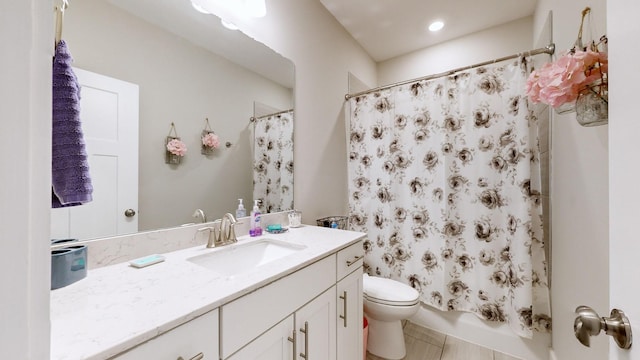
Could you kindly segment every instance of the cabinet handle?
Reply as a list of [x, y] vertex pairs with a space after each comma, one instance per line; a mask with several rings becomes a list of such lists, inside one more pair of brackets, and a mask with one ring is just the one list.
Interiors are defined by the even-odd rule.
[[297, 346], [296, 342], [297, 338], [297, 334], [295, 330], [296, 329], [294, 329], [291, 337], [288, 337], [288, 341], [290, 341], [293, 345], [292, 344], [293, 350], [293, 358], [291, 359], [295, 359], [296, 358], [297, 350]]
[[305, 339], [304, 352], [299, 354], [303, 359], [308, 359], [308, 352], [309, 336], [308, 321], [305, 321], [303, 329], [302, 327], [299, 331], [305, 335]]
[[363, 259], [364, 255], [360, 255], [362, 256], [355, 256], [353, 260], [348, 260], [346, 261], [347, 267], [349, 267], [354, 264], [358, 262], [359, 260]]
[[[201, 352], [199, 353], [193, 357], [188, 360], [202, 360], [204, 358], [204, 354]], [[179, 356], [177, 360], [184, 360], [183, 357]]]
[[347, 325], [347, 292], [345, 291], [343, 291], [343, 295], [339, 296], [339, 298], [343, 300], [343, 310], [344, 308], [343, 315], [338, 316], [342, 319], [343, 319], [343, 325], [346, 329]]

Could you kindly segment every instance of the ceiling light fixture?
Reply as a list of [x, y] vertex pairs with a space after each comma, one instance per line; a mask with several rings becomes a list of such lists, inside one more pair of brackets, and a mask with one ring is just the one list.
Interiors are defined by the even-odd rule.
[[428, 28], [430, 31], [435, 32], [441, 30], [444, 26], [444, 22], [438, 20], [431, 23]]
[[199, 12], [211, 14], [218, 14], [217, 10], [223, 9], [221, 10], [233, 13], [236, 16], [242, 17], [259, 18], [266, 16], [266, 7], [265, 0], [191, 0], [192, 6]]

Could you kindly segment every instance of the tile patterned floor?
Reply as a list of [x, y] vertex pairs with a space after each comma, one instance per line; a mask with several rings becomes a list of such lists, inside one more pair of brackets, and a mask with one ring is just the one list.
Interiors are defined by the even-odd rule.
[[[519, 360], [519, 359], [449, 336], [427, 329], [421, 327], [407, 321], [404, 326], [405, 342], [407, 349], [407, 354], [404, 360]], [[386, 360], [368, 353], [367, 353], [367, 360]]]

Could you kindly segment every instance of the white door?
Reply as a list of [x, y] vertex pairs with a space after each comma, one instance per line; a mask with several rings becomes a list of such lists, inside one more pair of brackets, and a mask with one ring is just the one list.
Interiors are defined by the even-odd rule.
[[137, 85], [79, 69], [74, 69], [81, 86], [81, 117], [89, 163], [93, 189], [93, 201], [77, 207], [52, 209], [51, 230], [51, 238], [71, 238], [84, 239], [138, 232], [138, 216], [129, 211], [128, 216], [124, 214], [129, 208], [137, 213], [138, 207], [138, 96], [139, 90]]
[[609, 228], [610, 306], [624, 311], [629, 318], [636, 340], [630, 350], [622, 350], [611, 340], [610, 351], [610, 359], [640, 359], [640, 283], [638, 279], [640, 275], [640, 192], [640, 113], [638, 109], [638, 86], [640, 82], [640, 72], [638, 65], [639, 49], [634, 45], [640, 33], [640, 23], [637, 18], [640, 13], [640, 3], [636, 0], [607, 0], [607, 30], [610, 41], [609, 46], [609, 89], [610, 93], [609, 122], [609, 192], [610, 202], [609, 211]]

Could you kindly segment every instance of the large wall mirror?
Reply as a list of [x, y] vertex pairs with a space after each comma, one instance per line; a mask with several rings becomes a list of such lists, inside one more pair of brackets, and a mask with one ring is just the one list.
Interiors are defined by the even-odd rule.
[[[257, 122], [249, 120], [294, 109], [294, 67], [292, 62], [240, 32], [225, 29], [217, 17], [196, 12], [188, 0], [72, 0], [65, 14], [62, 38], [66, 41], [74, 60], [73, 67], [138, 85], [138, 203], [136, 208], [137, 232], [178, 226], [203, 220], [193, 216], [196, 209], [202, 209], [208, 220], [219, 218], [226, 212], [234, 213], [239, 197], [243, 199], [248, 214], [253, 200], [259, 193], [254, 194], [254, 134]], [[86, 218], [82, 221], [83, 231], [68, 227], [68, 219], [61, 221], [52, 216], [52, 238], [74, 238], [85, 239], [117, 235], [123, 232], [91, 231], [98, 224], [122, 217], [129, 206], [121, 204], [110, 213]], [[165, 163], [165, 142], [172, 122], [188, 151], [177, 166]], [[220, 140], [220, 146], [210, 154], [201, 154], [200, 139], [207, 120]], [[96, 188], [93, 199], [110, 198], [112, 194], [103, 194]], [[262, 210], [288, 210], [271, 206]], [[91, 163], [92, 168], [97, 168], [99, 163]], [[64, 211], [75, 212], [74, 207]]]

